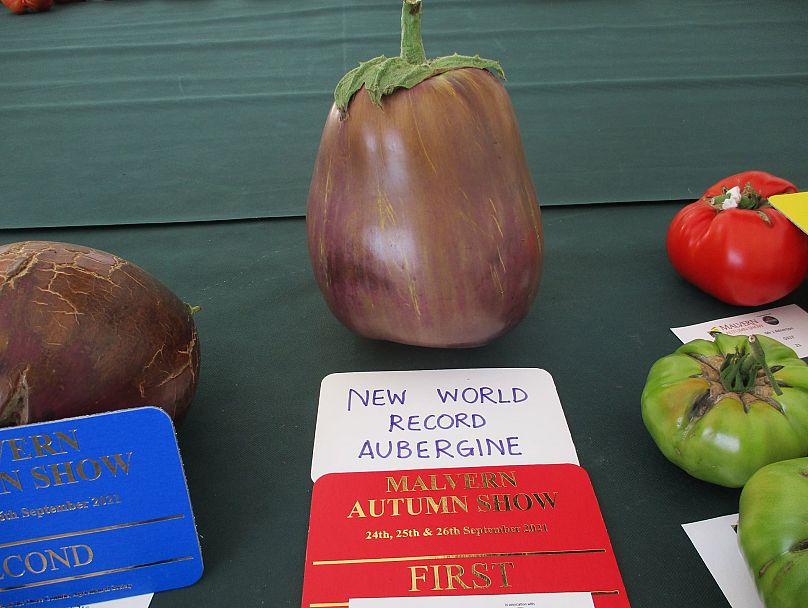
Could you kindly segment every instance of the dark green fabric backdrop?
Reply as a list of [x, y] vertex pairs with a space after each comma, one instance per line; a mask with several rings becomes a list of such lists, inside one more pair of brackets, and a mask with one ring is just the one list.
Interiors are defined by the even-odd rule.
[[[49, 13], [22, 16], [0, 11], [0, 227], [88, 225], [302, 215], [320, 133], [336, 80], [362, 59], [398, 53], [399, 1], [251, 0], [101, 0], [58, 6]], [[428, 54], [475, 53], [502, 60], [536, 186], [543, 204], [689, 199], [722, 176], [750, 168], [768, 169], [808, 188], [804, 149], [808, 120], [808, 4], [803, 0], [574, 0], [425, 0], [424, 29]]]

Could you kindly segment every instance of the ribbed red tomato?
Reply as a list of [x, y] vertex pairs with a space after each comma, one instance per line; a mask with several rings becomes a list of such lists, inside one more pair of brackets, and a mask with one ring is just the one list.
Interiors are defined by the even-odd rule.
[[770, 303], [785, 296], [801, 284], [808, 272], [808, 236], [767, 202], [771, 195], [797, 192], [796, 186], [789, 181], [761, 171], [747, 171], [723, 179], [708, 189], [701, 198], [680, 210], [671, 222], [667, 237], [667, 250], [670, 261], [681, 276], [704, 291], [729, 304], [744, 306], [755, 306]]

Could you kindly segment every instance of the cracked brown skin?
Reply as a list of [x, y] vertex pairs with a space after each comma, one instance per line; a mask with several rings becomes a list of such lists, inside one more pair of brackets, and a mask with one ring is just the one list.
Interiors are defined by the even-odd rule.
[[158, 280], [134, 264], [109, 253], [77, 245], [39, 241], [29, 241], [0, 246], [0, 427], [4, 427], [148, 405], [160, 406], [178, 423], [183, 419], [194, 395], [199, 372], [200, 354], [196, 328], [189, 307]]

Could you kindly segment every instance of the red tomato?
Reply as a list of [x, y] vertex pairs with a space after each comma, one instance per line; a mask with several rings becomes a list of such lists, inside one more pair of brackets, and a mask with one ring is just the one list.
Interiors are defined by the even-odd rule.
[[723, 179], [707, 190], [701, 198], [680, 210], [671, 222], [667, 237], [668, 256], [677, 272], [684, 278], [704, 291], [729, 304], [745, 306], [754, 306], [772, 302], [786, 295], [800, 285], [808, 272], [808, 236], [768, 203], [768, 196], [796, 192], [797, 188], [790, 182], [762, 171], [748, 171]]
[[47, 11], [53, 6], [54, 0], [2, 0], [2, 3], [14, 13], [21, 14], [28, 12], [36, 12]]

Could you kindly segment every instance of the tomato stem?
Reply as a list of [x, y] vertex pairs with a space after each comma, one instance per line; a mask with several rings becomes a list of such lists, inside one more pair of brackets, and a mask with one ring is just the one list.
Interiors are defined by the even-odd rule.
[[401, 28], [401, 50], [400, 57], [411, 64], [422, 64], [426, 62], [426, 55], [422, 40], [421, 25], [421, 8], [422, 0], [405, 0], [402, 7]]
[[758, 340], [756, 334], [749, 337], [748, 341], [756, 359], [763, 370], [776, 395], [783, 395], [782, 390], [779, 384], [774, 377], [772, 372], [766, 361], [763, 349]]
[[748, 338], [749, 350], [738, 347], [734, 353], [727, 354], [719, 370], [720, 381], [726, 391], [737, 393], [750, 392], [757, 383], [758, 374], [762, 369], [775, 394], [782, 395], [782, 390], [766, 361], [765, 354], [756, 336], [752, 335]]
[[707, 199], [712, 206], [719, 211], [734, 208], [757, 211], [757, 210], [771, 206], [768, 199], [758, 193], [752, 186], [751, 182], [747, 182], [744, 186], [742, 190], [738, 187], [728, 188], [725, 185], [722, 189], [722, 194]]

